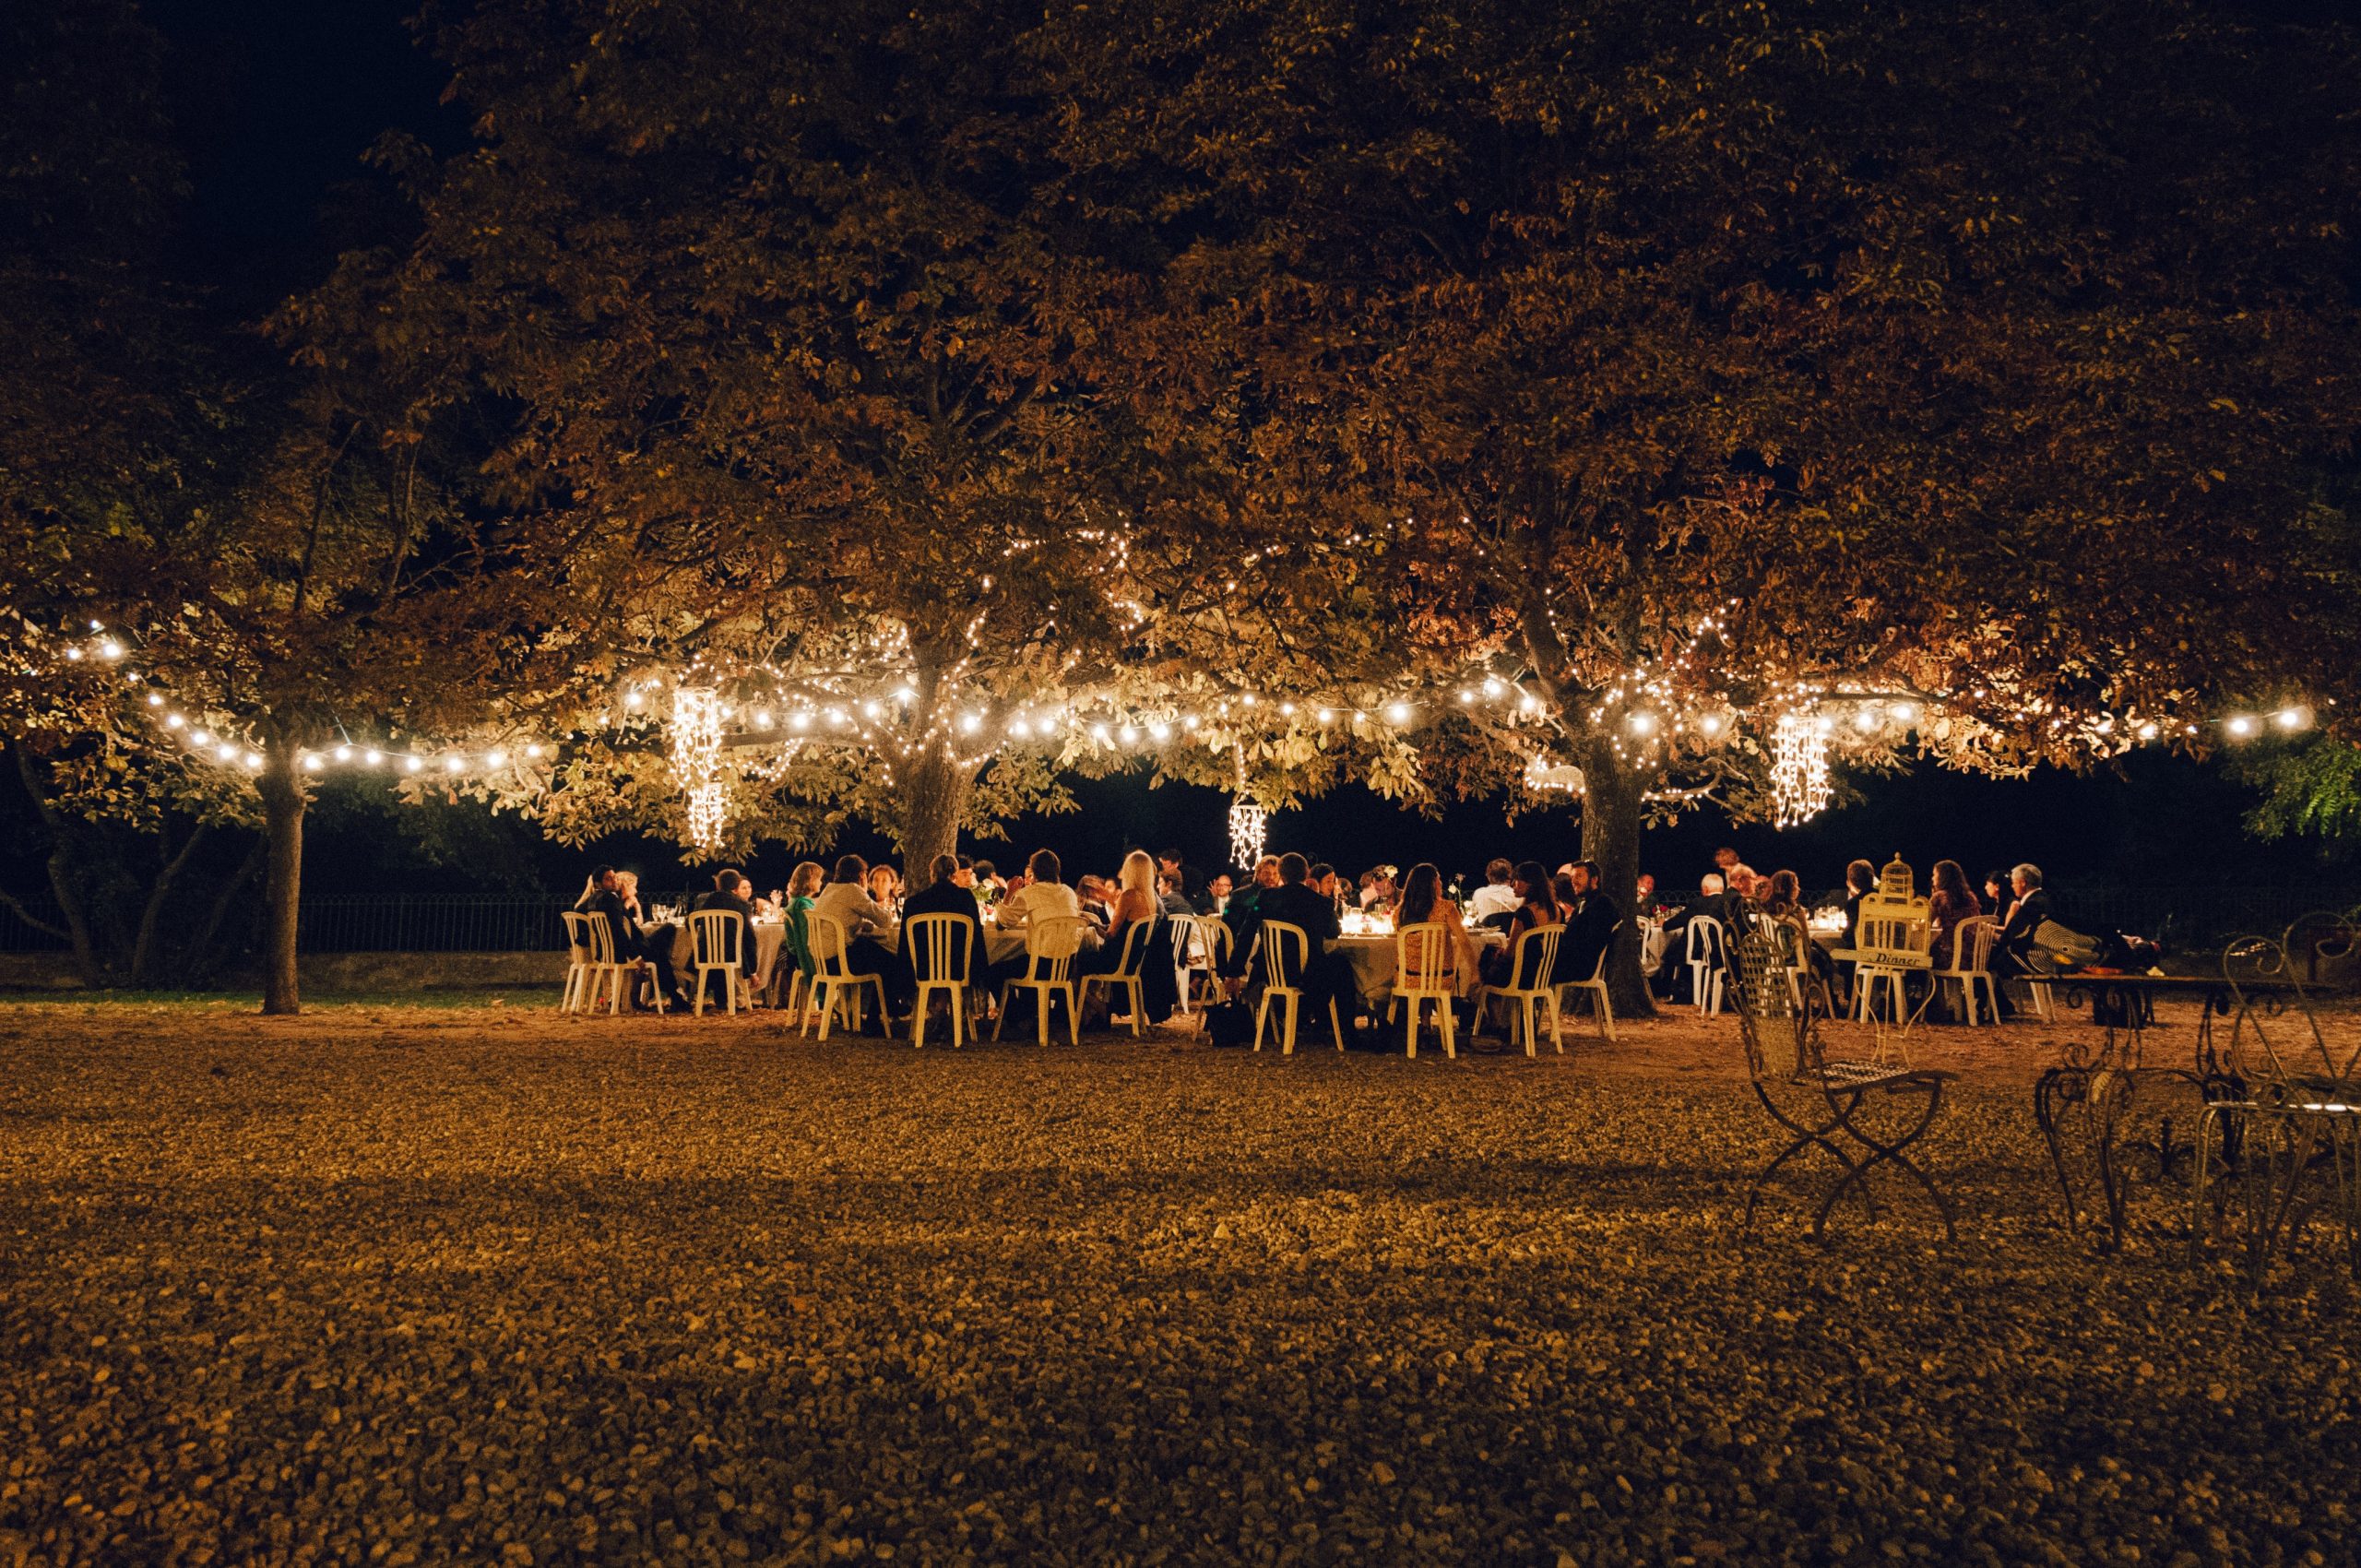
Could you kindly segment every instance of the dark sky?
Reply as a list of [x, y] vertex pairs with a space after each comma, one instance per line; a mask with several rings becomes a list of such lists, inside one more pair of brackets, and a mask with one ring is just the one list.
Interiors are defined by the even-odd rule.
[[[168, 38], [170, 92], [194, 190], [184, 259], [231, 311], [253, 316], [318, 279], [368, 204], [363, 151], [387, 128], [409, 130], [446, 152], [464, 145], [464, 117], [436, 103], [445, 73], [412, 39], [406, 22], [415, 0], [149, 0], [147, 12]], [[1937, 855], [1960, 859], [1972, 873], [2024, 858], [2047, 864], [2055, 882], [2271, 884], [2319, 878], [2315, 848], [2260, 845], [2238, 831], [2238, 816], [2252, 797], [2213, 769], [2155, 753], [2134, 757], [2122, 774], [2000, 782], [1925, 768], [1902, 778], [1867, 781], [1861, 802], [1785, 835], [1702, 816], [1649, 835], [1643, 862], [1669, 886], [1691, 883], [1716, 843], [1732, 840], [1757, 869], [1794, 868], [1809, 889], [1834, 885], [1847, 859], [1903, 854], [1923, 869]], [[1505, 827], [1498, 805], [1464, 804], [1435, 823], [1351, 788], [1273, 822], [1272, 843], [1354, 869], [1432, 857], [1449, 873], [1475, 868], [1494, 852], [1559, 862], [1576, 852], [1575, 814], [1565, 809]], [[976, 846], [1004, 860], [1046, 842], [1080, 866], [1110, 869], [1128, 842], [1179, 843], [1202, 862], [1221, 853], [1225, 801], [1216, 791], [1147, 788], [1133, 778], [1081, 786], [1082, 814], [1012, 825], [1013, 846]], [[506, 826], [479, 840], [469, 857], [497, 887], [423, 866], [377, 816], [327, 810], [311, 838], [312, 886], [397, 884], [454, 892], [512, 891], [516, 879], [576, 877], [587, 859]], [[610, 858], [643, 866], [658, 885], [681, 878], [666, 845], [642, 841], [596, 847]], [[2281, 17], [2319, 16], [2315, 0], [2277, 0], [2238, 9]], [[765, 886], [780, 880], [794, 856], [771, 850], [753, 866]], [[862, 835], [844, 847], [875, 852], [883, 845]]]

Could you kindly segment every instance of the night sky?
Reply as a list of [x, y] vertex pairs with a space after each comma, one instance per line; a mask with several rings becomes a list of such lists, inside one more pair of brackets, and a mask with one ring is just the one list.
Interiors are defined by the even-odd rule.
[[[361, 157], [380, 133], [398, 127], [447, 152], [465, 145], [465, 117], [437, 102], [445, 73], [413, 41], [407, 20], [415, 0], [156, 0], [147, 11], [169, 40], [168, 89], [193, 187], [181, 262], [223, 312], [249, 319], [322, 277], [339, 246], [370, 234], [386, 193]], [[2208, 766], [2153, 753], [2133, 756], [2120, 773], [2075, 778], [2046, 772], [2028, 781], [1991, 780], [1927, 767], [1894, 778], [1854, 779], [1862, 798], [1796, 831], [1729, 825], [1710, 811], [1649, 834], [1643, 861], [1668, 889], [1690, 885], [1718, 843], [1732, 842], [1757, 870], [1795, 869], [1809, 890], [1834, 886], [1847, 860], [1902, 854], [1922, 870], [1936, 857], [1958, 858], [1972, 874], [2028, 858], [2047, 867], [2053, 883], [2259, 885], [2323, 880], [2318, 845], [2257, 843], [2237, 827], [2253, 793]], [[536, 885], [570, 889], [592, 857], [636, 865], [658, 886], [686, 880], [669, 844], [634, 839], [576, 851], [546, 843], [513, 820], [492, 826], [445, 818], [441, 837], [463, 847], [464, 873], [424, 858], [366, 799], [326, 802], [308, 837], [308, 886], [324, 894], [364, 889], [516, 895]], [[1272, 822], [1271, 844], [1358, 869], [1434, 858], [1447, 873], [1475, 871], [1493, 853], [1558, 862], [1578, 852], [1577, 813], [1563, 808], [1505, 826], [1499, 802], [1457, 804], [1439, 822], [1349, 787]], [[1223, 854], [1225, 797], [1195, 787], [1148, 790], [1144, 776], [1076, 785], [1080, 814], [1011, 824], [1011, 843], [973, 846], [1005, 861], [1046, 842], [1079, 868], [1111, 868], [1127, 845], [1179, 843], [1201, 864]], [[775, 885], [798, 856], [773, 848], [753, 862], [758, 885]], [[838, 848], [883, 854], [882, 837], [855, 833]], [[2238, 7], [2276, 16], [2315, 10], [2309, 3]], [[337, 790], [383, 790], [365, 781]]]

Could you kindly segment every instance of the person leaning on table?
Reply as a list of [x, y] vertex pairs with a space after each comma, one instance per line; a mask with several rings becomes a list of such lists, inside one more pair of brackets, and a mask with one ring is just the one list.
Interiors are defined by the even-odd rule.
[[595, 870], [575, 910], [607, 921], [617, 961], [627, 964], [644, 958], [654, 968], [656, 986], [671, 1005], [688, 1005], [674, 977], [670, 943], [645, 943], [623, 899], [619, 874], [611, 867], [601, 865]]
[[843, 925], [847, 940], [847, 958], [851, 972], [890, 976], [897, 970], [896, 953], [884, 942], [893, 926], [892, 917], [873, 900], [864, 885], [869, 868], [861, 857], [848, 853], [837, 860], [830, 881], [815, 898], [810, 917], [834, 919]]

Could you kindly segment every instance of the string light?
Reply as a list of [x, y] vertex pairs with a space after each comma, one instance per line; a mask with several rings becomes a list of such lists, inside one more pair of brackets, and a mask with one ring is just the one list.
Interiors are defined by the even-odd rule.
[[1827, 754], [1830, 724], [1825, 717], [1791, 712], [1781, 715], [1774, 726], [1771, 781], [1775, 826], [1782, 828], [1803, 822], [1827, 807], [1831, 795]]
[[671, 770], [687, 801], [690, 842], [701, 850], [718, 848], [724, 826], [725, 794], [717, 778], [723, 738], [721, 700], [718, 691], [710, 687], [682, 686], [675, 689], [670, 740]]

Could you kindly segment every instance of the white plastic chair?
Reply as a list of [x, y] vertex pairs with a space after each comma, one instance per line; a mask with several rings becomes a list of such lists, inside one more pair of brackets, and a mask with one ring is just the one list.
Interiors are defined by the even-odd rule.
[[1619, 920], [1610, 931], [1608, 943], [1600, 951], [1590, 977], [1584, 980], [1563, 982], [1558, 988], [1560, 992], [1571, 991], [1584, 992], [1592, 997], [1604, 1039], [1611, 1043], [1616, 1038], [1611, 1005], [1604, 975], [1606, 965], [1625, 921]]
[[1027, 966], [1025, 973], [1003, 985], [993, 1039], [999, 1040], [1007, 1016], [1010, 992], [1018, 987], [1032, 991], [1035, 994], [1038, 1044], [1046, 1048], [1050, 1039], [1049, 1004], [1053, 996], [1064, 998], [1069, 1018], [1070, 1043], [1079, 1044], [1079, 1001], [1072, 969], [1086, 922], [1077, 917], [1052, 917], [1029, 920], [1026, 925]]
[[[1216, 916], [1175, 917], [1176, 924], [1183, 924], [1186, 939], [1180, 968], [1180, 997], [1182, 1011], [1193, 1011], [1197, 1002], [1222, 1000], [1220, 968], [1235, 943], [1227, 922]], [[1192, 994], [1201, 983], [1205, 989], [1202, 994]]]
[[1712, 916], [1697, 915], [1687, 922], [1685, 961], [1691, 976], [1692, 997], [1700, 1012], [1711, 1016], [1718, 1015], [1723, 1007], [1726, 956], [1728, 952], [1727, 934], [1722, 921]]
[[953, 1045], [955, 1050], [963, 1045], [967, 998], [973, 979], [971, 944], [975, 922], [966, 916], [953, 912], [935, 912], [908, 917], [904, 927], [904, 940], [912, 961], [917, 985], [911, 1021], [913, 1048], [923, 1048], [923, 1033], [932, 994], [941, 993], [949, 997]]
[[[1308, 932], [1301, 927], [1286, 922], [1266, 921], [1260, 926], [1260, 946], [1264, 970], [1264, 985], [1257, 1010], [1253, 1051], [1260, 1052], [1265, 1025], [1275, 997], [1281, 1003], [1281, 1054], [1292, 1054], [1296, 1044], [1299, 1006], [1304, 993], [1299, 987], [1287, 984], [1287, 949], [1291, 945], [1298, 956], [1292, 971], [1300, 977], [1309, 963], [1311, 947]], [[1345, 1051], [1345, 1041], [1335, 999], [1329, 998], [1328, 1012], [1338, 1052]]]
[[1141, 1036], [1145, 1007], [1145, 992], [1140, 972], [1144, 965], [1146, 941], [1155, 923], [1153, 920], [1134, 920], [1126, 928], [1114, 971], [1087, 973], [1081, 977], [1080, 993], [1083, 1004], [1089, 1001], [1093, 986], [1105, 986], [1109, 991], [1109, 1028], [1112, 1023], [1113, 992], [1120, 988], [1126, 995], [1131, 1029], [1135, 1038]]
[[688, 918], [694, 975], [693, 1011], [700, 1018], [706, 1007], [708, 980], [717, 973], [723, 978], [725, 1010], [733, 1016], [742, 1001], [751, 1010], [751, 994], [742, 968], [746, 925], [742, 916], [730, 909], [711, 909], [692, 912]]
[[[807, 911], [807, 931], [815, 967], [812, 988], [818, 1010], [819, 1039], [825, 1042], [840, 1004], [846, 1015], [848, 1027], [858, 1031], [862, 1025], [860, 997], [864, 987], [874, 987], [882, 1023], [889, 1017], [882, 974], [851, 972], [848, 936], [842, 921]], [[811, 1033], [808, 1019], [803, 1033]]]
[[1963, 920], [1952, 931], [1952, 962], [1948, 968], [1936, 968], [1932, 973], [1939, 990], [1947, 982], [1959, 986], [1966, 1022], [1971, 1028], [1978, 1023], [1978, 983], [1982, 984], [1987, 1008], [1997, 1019], [1998, 1003], [1996, 981], [1988, 968], [1989, 954], [1999, 927], [1989, 917], [1976, 916]]
[[574, 1013], [585, 1010], [587, 993], [595, 973], [592, 939], [584, 928], [593, 918], [580, 911], [562, 910], [562, 920], [568, 941], [568, 965], [561, 1002], [561, 1012]]
[[1450, 932], [1438, 921], [1396, 928], [1396, 966], [1388, 1023], [1406, 1001], [1410, 1004], [1405, 1035], [1407, 1056], [1415, 1059], [1422, 1010], [1427, 1003], [1434, 1004], [1438, 1030], [1448, 1058], [1455, 1058], [1455, 1018], [1453, 1010], [1459, 976]]
[[[1560, 922], [1536, 926], [1519, 936], [1510, 956], [1508, 986], [1478, 988], [1478, 1007], [1492, 997], [1513, 1004], [1509, 1018], [1509, 1043], [1515, 1044], [1521, 1026], [1525, 1052], [1529, 1057], [1537, 1055], [1537, 1015], [1546, 1008], [1555, 1052], [1563, 1054], [1558, 985], [1552, 979], [1558, 948], [1567, 928]], [[1532, 976], [1530, 984], [1517, 985], [1519, 977]]]

